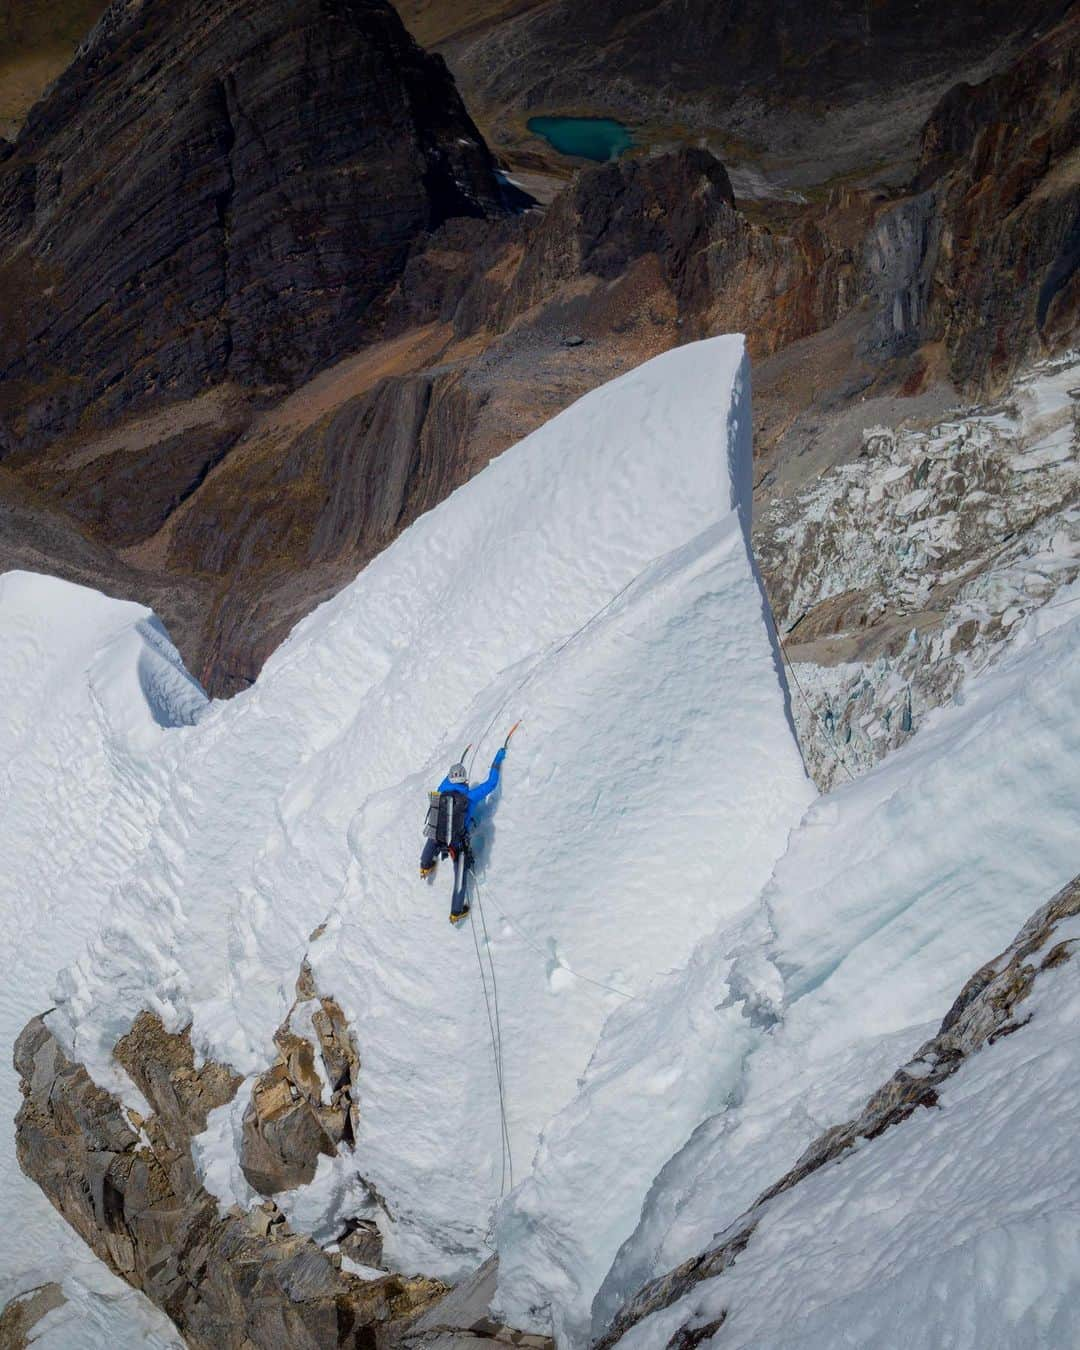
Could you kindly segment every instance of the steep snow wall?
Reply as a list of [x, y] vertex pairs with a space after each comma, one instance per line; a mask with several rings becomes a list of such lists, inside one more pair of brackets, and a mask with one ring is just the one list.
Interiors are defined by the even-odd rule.
[[[337, 998], [350, 1018], [362, 1061], [357, 1152], [324, 1166], [308, 1190], [286, 1202], [295, 1223], [324, 1236], [377, 1195], [388, 1257], [405, 1267], [455, 1277], [487, 1253], [492, 1212], [505, 1186], [526, 1176], [546, 1123], [572, 1100], [608, 1015], [683, 963], [703, 936], [749, 912], [813, 793], [801, 765], [748, 545], [751, 445], [749, 373], [741, 338], [729, 337], [678, 349], [589, 396], [508, 453], [408, 531], [345, 591], [299, 626], [250, 692], [205, 710], [161, 768], [168, 778], [119, 878], [102, 883], [103, 930], [62, 978], [53, 1025], [98, 1078], [115, 1083], [110, 1049], [144, 1006], [178, 1030], [190, 1023], [196, 1049], [251, 1076], [273, 1059], [272, 1035], [288, 1010], [301, 958], [308, 952], [320, 990]], [[516, 718], [525, 720], [477, 837], [484, 925], [449, 927], [449, 877], [421, 884], [417, 866], [426, 796], [467, 741], [477, 742], [476, 778]], [[641, 1145], [650, 1165], [626, 1180], [618, 1214], [629, 1234], [653, 1169], [686, 1139], [687, 1110], [666, 1106], [664, 1073], [647, 1088], [660, 1110]], [[225, 1200], [251, 1200], [237, 1165], [237, 1129], [248, 1091], [215, 1115], [198, 1151], [209, 1184]], [[498, 986], [498, 1025], [509, 1148], [505, 1157], [492, 1037], [478, 957]]]
[[[749, 382], [740, 340], [722, 339], [675, 351], [581, 401], [412, 527], [347, 590], [303, 623], [248, 694], [207, 707], [146, 612], [41, 579], [4, 578], [0, 591], [0, 670], [14, 692], [4, 730], [4, 903], [33, 971], [4, 1004], [5, 1027], [48, 1005], [42, 987], [65, 960], [52, 1027], [103, 1082], [133, 1094], [109, 1058], [114, 1041], [146, 1006], [191, 1035], [199, 1051], [253, 1076], [270, 1062], [303, 955], [348, 1015], [361, 1058], [357, 1149], [321, 1164], [313, 1184], [281, 1200], [295, 1225], [330, 1240], [353, 1214], [375, 1216], [398, 1265], [454, 1277], [495, 1246], [500, 1258], [498, 1302], [507, 1320], [585, 1346], [644, 1282], [703, 1250], [833, 1122], [845, 1119], [935, 1028], [956, 990], [1074, 870], [1080, 822], [1080, 588], [1013, 626], [1006, 652], [904, 749], [853, 784], [816, 801], [796, 751], [746, 535], [749, 495]], [[977, 1293], [943, 1300], [927, 1334], [975, 1348], [971, 1327], [1007, 1327], [1015, 1346], [1052, 1346], [1070, 1290], [1070, 1171], [1031, 1173], [1038, 1205], [1004, 1182], [1023, 1162], [1020, 1114], [996, 1111], [1005, 1147], [988, 1191], [971, 1171], [951, 1177], [937, 1226], [911, 1202], [888, 1231], [874, 1224], [912, 1160], [888, 1147], [829, 1186], [830, 1170], [775, 1212], [755, 1266], [700, 1311], [730, 1310], [735, 1343], [830, 1347], [853, 1326], [871, 1343], [890, 1343], [899, 1307], [921, 1307], [938, 1266]], [[526, 719], [478, 832], [480, 922], [451, 930], [446, 876], [429, 887], [416, 877], [425, 794], [469, 740], [480, 777], [511, 720]], [[980, 1069], [957, 1129], [916, 1124], [941, 1168], [967, 1159], [1010, 1071], [1030, 1090], [1033, 1114], [1069, 1063], [1042, 1040]], [[101, 1280], [66, 1236], [55, 1241], [80, 1310], [42, 1345], [157, 1344], [161, 1329], [121, 1332], [76, 1286]], [[246, 1086], [197, 1142], [207, 1184], [226, 1202], [251, 1200], [236, 1157]], [[833, 1310], [828, 1261], [786, 1283], [820, 1222], [812, 1196], [847, 1215], [842, 1300]], [[51, 1274], [39, 1197], [18, 1191], [35, 1247], [11, 1256], [17, 1289]], [[1044, 1317], [1032, 1282], [982, 1279], [1029, 1244], [1040, 1255]], [[1047, 1114], [1047, 1146], [1060, 1154], [1067, 1115]], [[493, 1050], [499, 1042], [509, 1150], [505, 1150]], [[961, 1247], [950, 1247], [949, 1211], [965, 1214]], [[649, 1347], [661, 1324], [641, 1323], [630, 1343]], [[496, 976], [499, 1020], [488, 1019]]]
[[148, 836], [165, 789], [169, 746], [205, 707], [205, 699], [149, 610], [42, 576], [12, 572], [0, 578], [0, 919], [7, 958], [0, 986], [0, 1120], [0, 1184], [9, 1218], [0, 1228], [0, 1309], [14, 1295], [52, 1280], [62, 1281], [67, 1303], [47, 1317], [55, 1345], [94, 1350], [107, 1343], [122, 1347], [180, 1345], [167, 1321], [98, 1262], [16, 1166], [10, 1127], [20, 1099], [10, 1051], [32, 1008], [50, 1006], [57, 971], [77, 956], [96, 930], [112, 885]]
[[[500, 1307], [515, 1323], [554, 1324], [567, 1344], [587, 1344], [641, 1285], [702, 1251], [793, 1163], [813, 1139], [846, 1116], [932, 1033], [967, 975], [999, 951], [1035, 907], [1075, 874], [1080, 833], [1080, 587], [1074, 585], [1020, 627], [996, 670], [970, 685], [965, 702], [933, 714], [916, 739], [859, 781], [812, 805], [750, 919], [705, 939], [684, 971], [678, 970], [608, 1022], [578, 1096], [549, 1128], [533, 1174], [499, 1215]], [[687, 1112], [685, 1142], [656, 1170], [632, 1234], [612, 1253], [620, 1209], [617, 1181], [640, 1168], [636, 1144], [658, 1112], [642, 1095], [662, 1069], [669, 1097]], [[834, 1345], [843, 1321], [820, 1316], [818, 1336], [780, 1338], [766, 1300], [746, 1314], [747, 1344]], [[919, 1225], [911, 1218], [908, 1248], [892, 1253], [917, 1307], [926, 1270]], [[859, 1344], [889, 1344], [897, 1303], [892, 1294], [875, 1305], [863, 1298], [853, 1325], [877, 1327]], [[971, 1230], [966, 1260], [976, 1260], [993, 1225], [1007, 1220], [1008, 1194]], [[771, 1258], [800, 1265], [810, 1217]], [[979, 1317], [1028, 1316], [1006, 1290]], [[979, 1345], [960, 1336], [967, 1303], [959, 1302], [940, 1344]], [[1046, 1205], [1068, 1207], [1069, 1173]], [[1059, 1302], [1066, 1285], [1050, 1280]], [[1021, 1337], [1011, 1344], [1053, 1344]], [[954, 1134], [957, 1159], [967, 1145]]]

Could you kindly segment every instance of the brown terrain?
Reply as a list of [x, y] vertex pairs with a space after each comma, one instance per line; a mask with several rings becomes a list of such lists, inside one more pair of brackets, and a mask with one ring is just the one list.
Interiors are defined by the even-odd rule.
[[750, 5], [734, 0], [603, 0], [584, 7], [569, 0], [403, 0], [399, 11], [420, 42], [444, 54], [490, 143], [519, 167], [565, 168], [524, 125], [535, 114], [610, 115], [633, 124], [645, 146], [657, 150], [688, 142], [710, 146], [741, 179], [747, 195], [782, 196], [782, 184], [813, 191], [837, 176], [887, 178], [898, 187], [906, 181], [922, 123], [940, 98], [959, 81], [978, 82], [1005, 64], [1066, 13], [1068, 0], [1026, 0], [924, 7], [915, 14], [903, 0], [884, 0], [869, 7], [837, 0], [823, 8], [786, 0]]
[[107, 6], [104, 0], [53, 0], [45, 5], [33, 0], [4, 0], [0, 5], [0, 136], [13, 138], [30, 109], [45, 89], [69, 64], [79, 44]]
[[[718, 332], [746, 331], [754, 360], [759, 499], [765, 503], [860, 452], [865, 426], [926, 423], [959, 399], [993, 393], [1024, 360], [1075, 341], [1078, 187], [1077, 10], [1036, 38], [1032, 34], [1060, 6], [960, 7], [972, 22], [939, 18], [919, 37], [888, 4], [856, 44], [839, 3], [837, 64], [819, 44], [804, 53], [836, 82], [829, 118], [818, 118], [802, 65], [785, 56], [771, 112], [805, 128], [768, 171], [815, 187], [802, 198], [745, 195], [736, 185], [750, 160], [731, 153], [732, 173], [691, 135], [604, 167], [561, 166], [567, 184], [546, 208], [518, 209], [444, 67], [410, 41], [387, 4], [307, 0], [282, 17], [262, 6], [193, 0], [177, 6], [118, 4], [0, 155], [0, 371], [0, 564], [49, 570], [154, 605], [211, 693], [242, 689], [295, 622], [488, 460], [597, 384], [676, 344]], [[537, 4], [402, 5], [414, 30], [443, 45], [487, 129], [497, 101], [467, 53], [524, 31], [520, 71], [557, 58], [540, 40], [558, 6]], [[906, 90], [919, 117], [881, 173], [881, 145], [898, 134], [894, 103], [868, 114], [853, 70], [856, 48], [885, 90]], [[841, 172], [821, 137], [837, 141], [853, 107], [865, 113], [860, 173]], [[756, 88], [776, 51], [750, 46], [738, 87]], [[635, 32], [624, 16], [597, 50], [614, 61]], [[679, 41], [733, 41], [746, 27], [692, 28]], [[640, 34], [649, 35], [670, 7], [640, 5]], [[649, 59], [625, 67], [645, 89]], [[981, 72], [979, 83], [949, 85], [959, 70]]]

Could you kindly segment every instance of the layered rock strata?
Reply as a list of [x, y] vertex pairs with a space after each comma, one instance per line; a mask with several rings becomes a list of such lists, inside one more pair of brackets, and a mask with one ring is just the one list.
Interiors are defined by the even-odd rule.
[[414, 240], [454, 215], [500, 214], [502, 195], [491, 159], [442, 61], [417, 48], [390, 5], [377, 0], [302, 0], [283, 9], [249, 0], [188, 0], [178, 5], [116, 0], [50, 93], [34, 108], [17, 141], [0, 154], [0, 286], [6, 321], [0, 335], [0, 455], [37, 446], [82, 424], [112, 420], [132, 406], [186, 397], [227, 378], [257, 387], [290, 387], [338, 352], [362, 341], [374, 301], [399, 273]]

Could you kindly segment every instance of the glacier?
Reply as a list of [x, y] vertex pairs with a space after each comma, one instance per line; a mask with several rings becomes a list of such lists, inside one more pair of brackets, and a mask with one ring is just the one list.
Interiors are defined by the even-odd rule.
[[[0, 577], [0, 673], [10, 694], [0, 726], [1, 912], [21, 958], [0, 1005], [7, 1044], [37, 1011], [97, 1081], [139, 1109], [139, 1093], [111, 1059], [112, 1046], [143, 1008], [190, 1035], [196, 1051], [253, 1080], [274, 1058], [274, 1033], [289, 1012], [301, 960], [348, 1014], [362, 1062], [356, 1150], [322, 1160], [313, 1183], [278, 1199], [294, 1227], [331, 1243], [351, 1213], [377, 1220], [392, 1265], [456, 1280], [499, 1253], [498, 1309], [510, 1323], [585, 1347], [642, 1283], [696, 1253], [919, 1044], [971, 971], [1003, 946], [1035, 907], [1075, 872], [1080, 822], [1080, 606], [1046, 606], [1015, 626], [1003, 655], [906, 745], [856, 782], [818, 798], [799, 756], [775, 633], [750, 551], [751, 371], [739, 336], [683, 346], [585, 397], [419, 520], [340, 594], [300, 623], [248, 692], [208, 703], [148, 611], [41, 577]], [[177, 1344], [163, 1320], [94, 1262], [16, 1169], [9, 1138], [1, 1156], [29, 1241], [0, 1234], [0, 1299], [63, 1271], [71, 1303], [40, 1324], [41, 1346]], [[475, 779], [516, 720], [523, 722], [477, 834], [478, 889], [472, 924], [448, 925], [449, 878], [417, 876], [426, 795], [468, 742]], [[255, 1202], [237, 1160], [249, 1080], [196, 1143], [203, 1181], [225, 1206]], [[788, 1344], [779, 1293], [763, 1321], [747, 1284], [739, 1312], [746, 1345]], [[887, 1337], [897, 1302], [861, 1293], [857, 1311], [869, 1344]], [[839, 1325], [823, 1312], [798, 1345], [834, 1346]], [[12, 1115], [17, 1082], [5, 1067], [0, 1089]], [[664, 1345], [644, 1323], [633, 1344]]]
[[[658, 1174], [633, 1235], [624, 1244], [590, 1307], [568, 1303], [563, 1311], [572, 1339], [601, 1331], [638, 1286], [705, 1249], [830, 1126], [843, 1120], [933, 1033], [967, 977], [1004, 947], [1032, 912], [1076, 874], [1080, 818], [1080, 719], [1080, 598], [1080, 584], [1022, 625], [1003, 661], [971, 686], [963, 704], [936, 711], [913, 741], [857, 781], [813, 803], [763, 892], [756, 924], [710, 937], [662, 1005], [705, 1010], [718, 985], [704, 991], [694, 969], [710, 961], [749, 1011], [767, 1002], [772, 1017], [727, 1076], [727, 1102], [701, 1124]], [[589, 1139], [613, 1127], [611, 1105], [630, 1091], [637, 1068], [624, 1062], [621, 1083], [586, 1089], [573, 1111], [588, 1122]], [[545, 1189], [564, 1186], [586, 1143], [572, 1131], [544, 1176], [532, 1180]], [[1044, 1199], [1047, 1213], [1072, 1210], [1080, 1177], [1075, 1167], [1062, 1170]], [[979, 1339], [963, 1339], [969, 1305], [957, 1300], [954, 1320], [938, 1319], [939, 1343], [976, 1346]], [[547, 1231], [530, 1241], [529, 1262], [542, 1268]], [[999, 1220], [998, 1209], [988, 1204], [983, 1226], [989, 1232]], [[1080, 1046], [1073, 1036], [1056, 1053], [1075, 1056]], [[522, 1312], [510, 1289], [504, 1296], [506, 1311]], [[908, 1259], [921, 1269], [914, 1231]], [[837, 1342], [823, 1337], [791, 1343], [826, 1346]], [[690, 1054], [686, 1073], [697, 1073], [701, 1063]], [[890, 1323], [883, 1302], [879, 1337]], [[1034, 1337], [1017, 1345], [1054, 1344]]]
[[[351, 1017], [363, 1055], [362, 1127], [354, 1159], [317, 1180], [332, 1211], [354, 1172], [387, 1201], [386, 1254], [399, 1265], [457, 1277], [487, 1254], [492, 1213], [504, 1186], [499, 1103], [477, 954], [468, 932], [450, 930], [444, 888], [420, 884], [416, 864], [425, 795], [468, 739], [490, 755], [510, 720], [524, 717], [499, 796], [477, 840], [489, 957], [498, 976], [509, 1145], [518, 1178], [526, 1174], [546, 1122], [571, 1099], [609, 1012], [686, 959], [701, 936], [750, 908], [813, 793], [794, 741], [764, 600], [748, 551], [751, 438], [749, 369], [740, 337], [702, 342], [657, 360], [589, 396], [503, 457], [403, 535], [346, 590], [300, 625], [247, 694], [194, 710], [157, 753], [148, 785], [117, 762], [138, 827], [111, 848], [99, 876], [93, 829], [79, 835], [97, 930], [59, 977], [52, 1024], [100, 1083], [141, 1104], [111, 1060], [111, 1047], [143, 1007], [190, 1031], [196, 1049], [251, 1075], [266, 1065], [303, 956]], [[214, 1121], [199, 1153], [208, 1181], [226, 1202], [252, 1200], [235, 1165], [236, 1119]], [[652, 1147], [658, 1161], [681, 1141], [686, 1118], [677, 1112]], [[89, 823], [99, 799], [89, 788], [69, 817]], [[12, 893], [35, 894], [36, 877], [15, 872]], [[39, 839], [50, 827], [47, 810], [24, 834]], [[155, 705], [142, 687], [128, 696], [152, 715]]]

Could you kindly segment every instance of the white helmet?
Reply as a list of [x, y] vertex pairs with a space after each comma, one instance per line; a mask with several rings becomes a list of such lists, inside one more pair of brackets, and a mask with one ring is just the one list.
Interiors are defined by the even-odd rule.
[[456, 784], [467, 784], [468, 780], [468, 773], [463, 763], [458, 763], [453, 765], [450, 769], [448, 777], [450, 782]]

